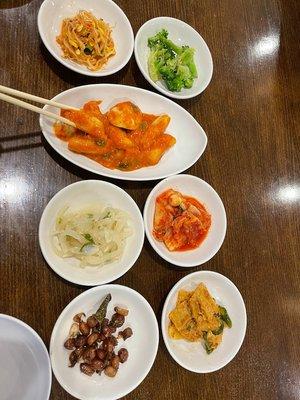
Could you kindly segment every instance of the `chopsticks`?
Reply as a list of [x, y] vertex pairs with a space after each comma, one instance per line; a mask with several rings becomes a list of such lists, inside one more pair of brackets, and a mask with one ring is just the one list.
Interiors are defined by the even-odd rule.
[[70, 110], [78, 110], [77, 108], [62, 104], [55, 101], [46, 99], [33, 95], [0, 85], [0, 99], [7, 102], [21, 107], [34, 112], [44, 115], [48, 117], [59, 121], [63, 123], [71, 126], [76, 127], [75, 123], [59, 115], [50, 112], [30, 104], [11, 96], [10, 95], [41, 103], [50, 105], [54, 107]]

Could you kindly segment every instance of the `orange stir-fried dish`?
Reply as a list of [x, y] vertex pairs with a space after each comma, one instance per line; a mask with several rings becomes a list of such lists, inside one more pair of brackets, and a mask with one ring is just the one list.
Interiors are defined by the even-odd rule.
[[135, 105], [128, 101], [119, 103], [114, 106], [106, 113], [102, 113], [99, 107], [101, 101], [89, 101], [79, 110], [62, 110], [61, 115], [70, 120], [76, 124], [76, 128], [59, 123], [54, 124], [54, 130], [57, 137], [68, 142], [68, 148], [72, 151], [82, 154], [98, 162], [107, 168], [128, 171], [135, 170], [144, 167], [156, 165], [167, 150], [171, 148], [176, 142], [176, 138], [165, 132], [170, 121], [170, 117], [166, 114], [160, 115], [145, 114]]
[[196, 199], [192, 197], [186, 196], [175, 190], [169, 189], [161, 194], [156, 198], [154, 218], [154, 225], [153, 234], [156, 239], [163, 242], [170, 251], [183, 251], [197, 248], [205, 238], [211, 225], [211, 217], [203, 205]]
[[208, 291], [204, 283], [200, 283], [194, 291], [179, 290], [175, 308], [169, 314], [169, 320], [168, 333], [171, 338], [175, 340], [183, 339], [189, 341], [197, 341], [202, 340], [207, 353], [211, 353], [222, 342], [223, 331], [225, 327], [232, 328], [232, 323], [225, 307], [218, 305], [215, 300]]

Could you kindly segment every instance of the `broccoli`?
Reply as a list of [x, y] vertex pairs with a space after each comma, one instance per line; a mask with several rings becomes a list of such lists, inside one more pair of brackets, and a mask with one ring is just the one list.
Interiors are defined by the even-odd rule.
[[164, 29], [163, 29], [152, 37], [148, 38], [148, 45], [150, 49], [150, 54], [148, 60], [148, 68], [151, 79], [155, 82], [162, 79], [170, 91], [180, 91], [184, 88], [191, 88], [193, 84], [194, 80], [197, 76], [197, 70], [194, 61], [194, 56], [195, 50], [187, 46], [178, 46], [168, 39], [168, 32]]

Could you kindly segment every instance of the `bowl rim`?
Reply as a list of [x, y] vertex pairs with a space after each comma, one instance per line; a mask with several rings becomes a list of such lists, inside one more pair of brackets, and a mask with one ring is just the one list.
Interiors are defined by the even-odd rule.
[[[207, 88], [211, 81], [213, 74], [213, 61], [211, 53], [209, 48], [205, 40], [195, 28], [188, 24], [184, 21], [176, 18], [165, 16], [159, 16], [146, 21], [139, 29], [136, 34], [134, 42], [134, 53], [136, 61], [140, 71], [146, 80], [157, 90], [167, 96], [176, 99], [183, 100], [193, 98], [197, 96], [203, 92]], [[141, 62], [139, 53], [137, 47], [137, 43], [141, 35], [144, 28], [155, 20], [163, 20], [167, 21], [169, 20], [176, 21], [177, 24], [180, 24], [189, 29], [193, 31], [199, 36], [203, 46], [205, 49], [211, 62], [211, 71], [208, 77], [206, 84], [200, 89], [191, 94], [188, 93], [184, 95], [179, 95], [175, 93], [177, 92], [172, 92], [165, 88], [163, 88], [156, 84], [150, 77], [148, 72], [143, 69]]]
[[[203, 128], [194, 116], [186, 110], [183, 106], [163, 95], [152, 91], [135, 86], [111, 83], [96, 83], [92, 84], [76, 86], [63, 91], [52, 97], [51, 100], [56, 100], [60, 95], [72, 93], [82, 89], [87, 90], [95, 86], [105, 89], [111, 87], [119, 87], [121, 86], [126, 89], [136, 91], [141, 94], [145, 93], [154, 97], [159, 98], [178, 109], [186, 115], [184, 116], [190, 118], [198, 125], [197, 130], [200, 127], [203, 138], [204, 144], [202, 151], [195, 157], [186, 166], [175, 171], [170, 174], [161, 173], [157, 176], [145, 177], [144, 176], [132, 178], [131, 172], [136, 172], [134, 171], [125, 172], [119, 171], [117, 175], [112, 175], [108, 172], [111, 170], [101, 165], [97, 168], [105, 168], [102, 172], [95, 167], [83, 166], [73, 160], [71, 156], [70, 156], [60, 149], [57, 148], [52, 145], [49, 135], [45, 127], [44, 116], [40, 114], [39, 123], [44, 138], [54, 151], [71, 163], [84, 170], [92, 172], [102, 177], [107, 177], [111, 179], [117, 179], [125, 181], [154, 181], [163, 179], [178, 174], [187, 170], [193, 166], [200, 158], [204, 153], [206, 149], [208, 140], [206, 133]], [[45, 105], [42, 109], [46, 109], [51, 106]], [[95, 162], [98, 166], [99, 164]]]
[[30, 326], [28, 324], [21, 320], [15, 317], [6, 314], [0, 313], [0, 319], [11, 321], [19, 325], [33, 335], [33, 336], [40, 344], [42, 349], [46, 356], [47, 360], [48, 386], [45, 399], [49, 399], [51, 391], [52, 385], [52, 370], [49, 353], [44, 342], [37, 332]]
[[[179, 174], [170, 176], [162, 180], [156, 185], [153, 188], [149, 194], [146, 200], [143, 212], [144, 225], [145, 229], [146, 236], [151, 246], [156, 253], [165, 260], [171, 264], [181, 267], [186, 267], [186, 268], [199, 266], [207, 262], [215, 256], [221, 248], [223, 244], [226, 235], [227, 227], [227, 220], [226, 211], [222, 200], [214, 188], [202, 179], [194, 175], [188, 174]], [[200, 263], [195, 261], [193, 262], [178, 261], [174, 262], [174, 260], [159, 249], [154, 238], [153, 238], [147, 222], [147, 217], [149, 214], [149, 209], [150, 205], [153, 200], [154, 192], [156, 191], [168, 181], [171, 181], [176, 178], [180, 178], [193, 180], [199, 182], [199, 181], [211, 190], [214, 194], [219, 202], [219, 203], [224, 214], [224, 226], [219, 244], [214, 251], [210, 253], [210, 256], [203, 259]]]
[[[243, 298], [239, 290], [235, 284], [228, 278], [222, 274], [214, 271], [206, 270], [202, 270], [200, 271], [196, 271], [189, 274], [180, 279], [171, 289], [167, 296], [163, 307], [161, 319], [161, 329], [164, 342], [167, 349], [172, 358], [182, 367], [192, 372], [199, 373], [211, 373], [217, 371], [221, 369], [230, 363], [235, 357], [238, 353], [243, 343], [246, 334], [247, 326], [247, 313], [245, 303]], [[178, 288], [183, 282], [188, 281], [192, 278], [200, 276], [205, 274], [209, 274], [214, 276], [223, 281], [227, 282], [234, 291], [242, 306], [243, 310], [243, 315], [245, 319], [245, 323], [243, 327], [242, 337], [235, 351], [226, 363], [214, 369], [204, 369], [200, 371], [199, 369], [190, 367], [186, 364], [184, 362], [180, 361], [175, 352], [173, 352], [169, 345], [166, 331], [164, 322], [167, 317], [166, 312], [167, 308], [172, 297]]]
[[[127, 291], [140, 300], [148, 310], [152, 320], [155, 326], [155, 331], [153, 331], [153, 336], [155, 340], [155, 347], [153, 353], [153, 355], [148, 364], [146, 371], [138, 382], [133, 385], [129, 385], [130, 391], [126, 390], [124, 391], [116, 397], [112, 397], [107, 400], [116, 400], [130, 393], [140, 385], [146, 377], [150, 371], [153, 365], [157, 355], [159, 343], [159, 330], [158, 321], [152, 307], [145, 297], [137, 291], [127, 286], [118, 284], [108, 284], [106, 285], [98, 286], [88, 289], [72, 299], [61, 312], [56, 321], [51, 334], [49, 347], [50, 359], [52, 370], [57, 380], [63, 389], [67, 391], [71, 395], [76, 397], [76, 393], [70, 391], [68, 386], [61, 382], [60, 376], [57, 372], [53, 366], [52, 362], [53, 356], [53, 350], [54, 342], [57, 330], [59, 325], [64, 318], [64, 315], [72, 306], [75, 303], [80, 299], [85, 297], [89, 295], [89, 293], [96, 292], [105, 288], [109, 290], [116, 288]], [[85, 399], [91, 400], [89, 398], [81, 397], [82, 400]]]
[[60, 63], [65, 67], [75, 72], [86, 76], [97, 77], [102, 77], [111, 75], [116, 73], [125, 67], [129, 61], [133, 53], [134, 49], [134, 35], [132, 27], [130, 22], [127, 16], [123, 10], [112, 0], [105, 0], [120, 13], [123, 14], [130, 37], [130, 50], [128, 54], [120, 64], [113, 69], [109, 71], [104, 72], [100, 70], [98, 71], [89, 71], [86, 67], [85, 71], [85, 67], [80, 65], [70, 65], [64, 60], [62, 56], [57, 55], [52, 49], [50, 45], [46, 39], [43, 28], [42, 19], [42, 15], [47, 3], [48, 3], [52, 0], [44, 0], [41, 5], [38, 12], [37, 18], [37, 22], [39, 34], [42, 41], [44, 45], [51, 55]]
[[[141, 253], [143, 247], [145, 234], [143, 217], [139, 208], [135, 201], [125, 190], [118, 186], [112, 183], [100, 180], [88, 179], [86, 180], [81, 180], [70, 184], [66, 186], [57, 192], [49, 201], [46, 205], [42, 213], [39, 224], [38, 231], [38, 237], [40, 249], [45, 260], [49, 267], [58, 275], [65, 280], [70, 282], [76, 284], [84, 286], [98, 286], [106, 284], [114, 281], [127, 273], [134, 265], [138, 259]], [[116, 192], [125, 194], [125, 196], [133, 206], [136, 212], [136, 216], [138, 217], [139, 221], [139, 225], [141, 229], [142, 235], [139, 247], [137, 248], [136, 255], [131, 263], [124, 263], [128, 266], [122, 270], [121, 273], [116, 273], [112, 279], [104, 280], [100, 282], [91, 283], [87, 282], [81, 280], [73, 279], [65, 274], [57, 268], [48, 256], [46, 248], [50, 245], [46, 245], [42, 237], [43, 236], [42, 231], [45, 225], [46, 211], [55, 204], [59, 195], [70, 190], [70, 186], [71, 187], [83, 185], [87, 182], [92, 183], [95, 185], [105, 186], [109, 186], [113, 188]]]

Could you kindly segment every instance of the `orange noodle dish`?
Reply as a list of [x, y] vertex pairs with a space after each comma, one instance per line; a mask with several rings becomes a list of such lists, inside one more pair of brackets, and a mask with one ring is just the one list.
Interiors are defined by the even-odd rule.
[[207, 235], [211, 224], [211, 216], [203, 205], [195, 198], [184, 195], [177, 191], [170, 189], [161, 194], [156, 198], [154, 218], [154, 224], [153, 235], [156, 240], [164, 242], [169, 251], [182, 251], [195, 249], [201, 244]]
[[114, 56], [116, 52], [113, 40], [111, 36], [112, 28], [102, 19], [98, 19], [91, 13], [87, 11], [81, 11], [73, 17], [64, 19], [62, 23], [60, 35], [56, 39], [63, 52], [63, 57], [71, 60], [79, 64], [85, 65], [89, 70], [94, 71], [100, 70], [108, 61], [110, 57]]
[[156, 165], [167, 150], [171, 148], [176, 142], [175, 138], [169, 134], [165, 133], [167, 127], [170, 121], [170, 116], [163, 114], [158, 116], [144, 113], [135, 105], [129, 101], [119, 103], [109, 109], [108, 113], [102, 113], [99, 107], [100, 101], [89, 101], [79, 110], [62, 110], [61, 115], [76, 124], [76, 128], [59, 123], [54, 124], [54, 130], [57, 137], [68, 142], [68, 147], [71, 151], [82, 154], [111, 169], [117, 169], [125, 171], [131, 171], [144, 167]]

